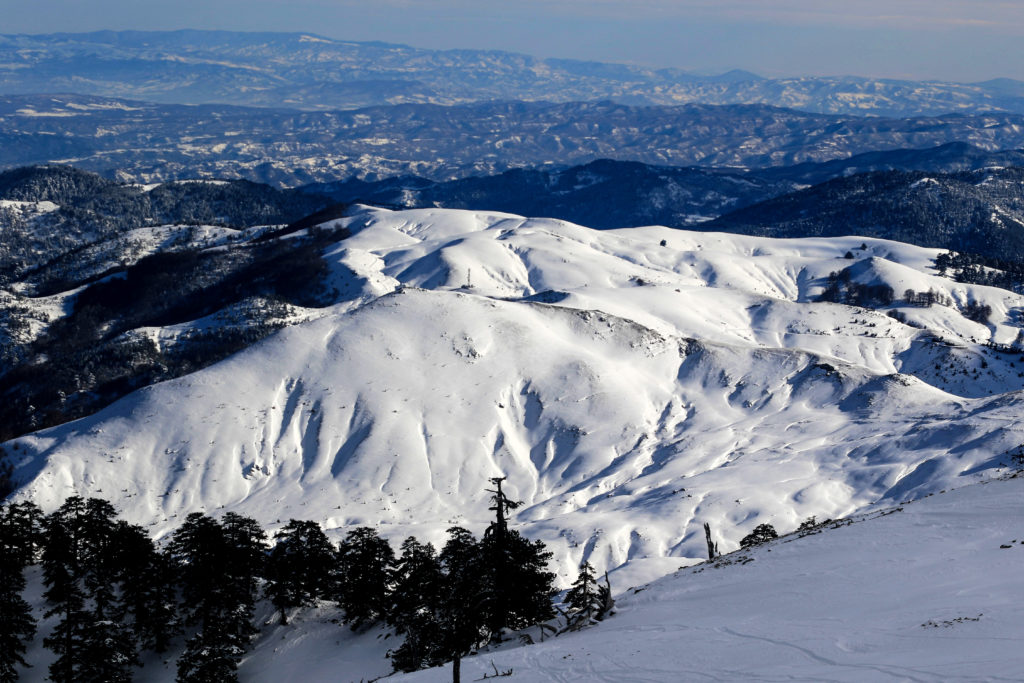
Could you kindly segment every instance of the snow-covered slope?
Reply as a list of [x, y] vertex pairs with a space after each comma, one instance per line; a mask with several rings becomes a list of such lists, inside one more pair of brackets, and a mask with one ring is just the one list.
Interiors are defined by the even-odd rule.
[[[618, 613], [594, 628], [530, 646], [483, 654], [463, 661], [463, 680], [478, 680], [497, 671], [513, 671], [510, 681], [853, 681], [983, 681], [1019, 680], [1024, 663], [1024, 628], [1021, 624], [1019, 599], [1024, 583], [1020, 567], [1024, 544], [1018, 523], [1024, 513], [1020, 478], [959, 489], [804, 538], [791, 537], [691, 569], [630, 592], [618, 600]], [[420, 682], [451, 680], [450, 665], [393, 679]]]
[[[18, 494], [51, 509], [71, 493], [108, 497], [132, 520], [165, 534], [191, 511], [239, 510], [272, 527], [293, 517], [317, 519], [339, 534], [354, 525], [372, 524], [396, 542], [410, 533], [437, 542], [452, 523], [480, 531], [487, 519], [485, 481], [506, 474], [510, 495], [524, 501], [512, 522], [552, 547], [560, 576], [571, 577], [582, 557], [611, 570], [619, 587], [650, 580], [704, 556], [703, 522], [709, 522], [725, 551], [762, 521], [788, 532], [807, 516], [840, 517], [877, 504], [888, 505], [990, 476], [1022, 440], [1020, 356], [987, 350], [979, 342], [1012, 343], [1024, 298], [1003, 290], [958, 284], [929, 271], [936, 251], [862, 238], [774, 240], [648, 228], [600, 232], [557, 221], [472, 212], [365, 210], [343, 220], [353, 235], [326, 251], [337, 285], [363, 294], [203, 371], [136, 392], [94, 416], [7, 443], [24, 486]], [[857, 282], [945, 292], [957, 305], [980, 301], [994, 310], [988, 326], [966, 320], [954, 306], [902, 307], [910, 326], [876, 311], [815, 301], [828, 273], [848, 266]]]

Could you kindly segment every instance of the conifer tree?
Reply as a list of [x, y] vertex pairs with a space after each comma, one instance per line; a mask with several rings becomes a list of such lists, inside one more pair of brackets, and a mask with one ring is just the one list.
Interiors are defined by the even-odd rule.
[[453, 679], [456, 683], [460, 680], [461, 658], [488, 640], [490, 633], [487, 624], [487, 615], [484, 609], [490, 587], [490, 582], [481, 545], [469, 531], [459, 527], [453, 527], [448, 530], [449, 537], [440, 554], [443, 576], [442, 599], [437, 616], [442, 635], [439, 648], [444, 661], [453, 661]]
[[231, 683], [237, 681], [237, 666], [256, 628], [251, 625], [257, 575], [261, 569], [264, 533], [253, 520], [236, 515], [225, 515], [223, 525], [201, 513], [192, 513], [174, 534], [169, 549], [178, 568], [185, 604], [190, 607], [185, 623], [198, 627], [198, 632], [186, 641], [186, 648], [178, 662], [177, 679], [179, 683]]
[[3, 534], [5, 546], [12, 559], [23, 567], [34, 564], [38, 561], [44, 536], [43, 531], [44, 517], [39, 507], [30, 501], [4, 504], [0, 509], [0, 534]]
[[80, 683], [129, 683], [133, 677], [132, 667], [140, 665], [134, 640], [123, 625], [110, 619], [97, 619], [93, 618], [85, 630], [82, 642], [81, 660], [78, 667], [76, 680]]
[[175, 582], [169, 559], [157, 549], [152, 540], [143, 528], [120, 521], [115, 529], [116, 545], [118, 549], [118, 570], [122, 593], [118, 618], [130, 623], [136, 640], [143, 649], [164, 653], [168, 648], [171, 640], [179, 631], [179, 621], [176, 607]]
[[601, 620], [604, 616], [606, 609], [607, 601], [603, 591], [604, 586], [599, 585], [595, 577], [593, 567], [585, 560], [580, 566], [580, 571], [578, 576], [567, 593], [564, 601], [568, 608], [566, 630], [576, 630]]
[[28, 667], [24, 657], [28, 644], [35, 635], [36, 626], [30, 605], [22, 597], [26, 585], [24, 570], [33, 558], [34, 539], [24, 533], [20, 524], [16, 522], [16, 511], [11, 511], [12, 505], [4, 505], [0, 512], [0, 616], [0, 683], [13, 683], [19, 679], [18, 667]]
[[294, 607], [312, 604], [317, 599], [330, 597], [331, 579], [335, 563], [335, 549], [317, 522], [292, 520], [275, 535], [276, 542], [267, 559], [267, 582], [265, 592], [279, 612], [282, 625], [287, 623], [287, 609]]
[[109, 502], [95, 498], [89, 498], [85, 503], [78, 525], [80, 557], [79, 569], [88, 596], [92, 601], [92, 612], [97, 621], [106, 621], [116, 607], [114, 603], [116, 599], [114, 582], [118, 574], [118, 552], [115, 539], [116, 511]]
[[80, 560], [76, 545], [75, 528], [77, 515], [84, 510], [84, 502], [79, 498], [73, 501], [69, 499], [62, 508], [46, 519], [46, 540], [42, 555], [43, 582], [46, 588], [43, 595], [49, 607], [44, 614], [46, 618], [57, 616], [58, 621], [50, 635], [43, 640], [43, 644], [58, 656], [48, 668], [50, 680], [56, 683], [75, 683], [79, 678], [81, 659], [89, 617], [86, 607], [86, 597], [79, 580]]
[[502, 629], [518, 629], [550, 619], [555, 615], [550, 599], [553, 594], [554, 574], [545, 570], [551, 555], [540, 541], [529, 542], [517, 532], [508, 528], [506, 513], [520, 506], [520, 502], [510, 500], [502, 490], [503, 477], [490, 479], [496, 489], [490, 489], [493, 504], [489, 509], [495, 512], [495, 520], [486, 530], [481, 550], [485, 561], [484, 570], [489, 579], [483, 607], [487, 625], [494, 639], [500, 640]]
[[113, 619], [121, 611], [116, 583], [118, 575], [118, 551], [114, 532], [116, 512], [111, 504], [100, 499], [72, 496], [45, 521], [46, 535], [42, 558], [46, 600], [51, 607], [44, 616], [59, 615], [60, 619], [50, 636], [44, 639], [44, 645], [58, 655], [50, 667], [50, 678], [58, 683], [74, 681], [89, 682], [131, 680], [130, 667], [138, 664], [135, 643], [124, 625]]
[[421, 543], [413, 537], [408, 537], [401, 546], [401, 554], [395, 564], [391, 580], [392, 585], [391, 604], [386, 615], [386, 622], [400, 634], [404, 633], [407, 625], [424, 614], [432, 612], [441, 598], [443, 576], [439, 559], [433, 545]]
[[494, 536], [485, 537], [482, 550], [491, 579], [484, 608], [493, 638], [500, 639], [501, 629], [517, 630], [552, 619], [556, 615], [551, 600], [555, 591], [553, 586], [555, 575], [545, 569], [552, 555], [540, 540], [530, 541], [514, 530], [506, 530], [503, 545], [498, 545]]
[[349, 532], [338, 547], [338, 572], [337, 601], [344, 611], [354, 631], [385, 617], [389, 605], [391, 569], [394, 562], [394, 554], [388, 542], [380, 537], [372, 527], [359, 527]]

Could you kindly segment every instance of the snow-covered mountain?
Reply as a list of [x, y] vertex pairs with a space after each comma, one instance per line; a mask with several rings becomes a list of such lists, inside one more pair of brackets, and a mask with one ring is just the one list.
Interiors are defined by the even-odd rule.
[[[3, 444], [23, 485], [18, 494], [51, 509], [72, 492], [109, 498], [131, 519], [162, 535], [193, 511], [236, 510], [273, 528], [291, 518], [316, 518], [338, 534], [355, 525], [372, 524], [396, 542], [410, 533], [436, 542], [453, 523], [479, 531], [487, 520], [485, 481], [507, 474], [510, 495], [524, 501], [512, 523], [551, 546], [563, 581], [585, 557], [623, 586], [649, 580], [704, 557], [703, 523], [709, 522], [725, 552], [760, 522], [789, 532], [808, 516], [836, 518], [991, 477], [1021, 442], [1024, 377], [1021, 355], [985, 348], [988, 340], [1012, 349], [1024, 297], [1002, 289], [956, 283], [931, 269], [938, 251], [861, 237], [777, 240], [651, 227], [599, 232], [564, 222], [491, 213], [436, 210], [393, 212], [365, 209], [334, 222], [351, 236], [325, 248], [333, 287], [358, 293], [333, 307], [306, 310], [302, 321], [205, 370], [135, 392], [95, 415]], [[832, 272], [846, 268], [852, 282], [942, 293], [946, 305], [914, 306], [900, 301], [870, 309], [816, 301]], [[972, 303], [992, 308], [988, 323], [973, 322], [962, 313]], [[172, 329], [141, 330], [157, 342]]]
[[[933, 117], [886, 118], [808, 113], [763, 105], [687, 105], [643, 106], [607, 102], [474, 102], [449, 106], [429, 104], [383, 105], [348, 111], [306, 111], [215, 105], [162, 105], [126, 99], [61, 94], [0, 96], [0, 168], [58, 162], [105, 174], [125, 182], [152, 183], [191, 178], [244, 179], [289, 187], [356, 177], [369, 180], [409, 174], [436, 180], [474, 177], [517, 168], [570, 166], [606, 158], [660, 165], [763, 168], [846, 159], [852, 155], [927, 148], [959, 142], [974, 145], [989, 153], [1024, 148], [1024, 115], [1011, 113], [938, 115]], [[850, 166], [892, 167], [879, 158], [877, 166], [864, 158], [850, 162]], [[944, 169], [940, 154], [923, 170]], [[1004, 155], [1001, 165], [1020, 163], [1012, 153]], [[821, 176], [812, 171], [802, 182], [820, 182]], [[844, 165], [826, 174], [831, 177], [847, 171]]]
[[337, 40], [313, 34], [188, 31], [132, 31], [37, 35], [0, 35], [0, 94], [69, 93], [133, 98], [172, 104], [227, 103], [266, 107], [286, 106], [303, 109], [348, 109], [374, 105], [408, 103], [456, 104], [508, 98], [509, 92], [526, 101], [612, 100], [628, 104], [766, 104], [818, 112], [860, 115], [907, 116], [1004, 111], [1024, 112], [1024, 83], [1008, 79], [969, 84], [847, 77], [813, 77], [766, 79], [739, 69], [715, 76], [702, 76], [676, 69], [534, 57], [495, 50], [431, 50], [386, 43]]

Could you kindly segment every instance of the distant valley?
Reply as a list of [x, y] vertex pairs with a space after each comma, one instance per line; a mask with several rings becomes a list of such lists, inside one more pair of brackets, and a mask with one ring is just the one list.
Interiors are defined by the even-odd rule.
[[66, 163], [131, 182], [158, 182], [186, 178], [240, 178], [288, 187], [355, 177], [371, 180], [406, 174], [440, 181], [497, 173], [514, 168], [571, 166], [605, 158], [661, 165], [745, 168], [762, 168], [841, 160], [862, 153], [933, 147], [958, 141], [992, 153], [1024, 147], [1024, 114], [950, 115], [931, 118], [887, 119], [812, 114], [757, 105], [633, 106], [609, 103], [484, 103], [445, 107], [427, 104], [378, 107], [352, 111], [310, 112], [211, 105], [195, 106], [149, 104], [137, 101], [72, 95], [0, 96], [0, 168], [43, 163]]

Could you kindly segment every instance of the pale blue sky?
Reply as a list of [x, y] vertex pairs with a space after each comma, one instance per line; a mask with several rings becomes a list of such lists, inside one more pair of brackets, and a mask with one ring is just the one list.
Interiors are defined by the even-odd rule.
[[716, 72], [739, 67], [770, 76], [824, 74], [976, 81], [999, 77], [1024, 79], [1024, 0], [497, 0], [138, 0], [0, 0], [0, 33], [140, 29], [207, 28], [211, 29], [307, 31], [349, 40], [379, 40], [432, 48], [491, 48], [543, 56], [630, 62]]

